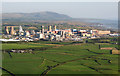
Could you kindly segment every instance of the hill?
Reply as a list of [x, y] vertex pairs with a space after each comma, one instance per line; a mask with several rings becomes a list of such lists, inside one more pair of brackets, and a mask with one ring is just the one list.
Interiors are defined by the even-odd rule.
[[3, 17], [3, 21], [10, 20], [11, 22], [11, 18], [13, 20], [21, 20], [19, 21], [24, 20], [70, 20], [73, 18], [68, 16], [67, 15], [55, 13], [56, 12], [50, 12], [46, 11], [48, 12], [44, 12], [30, 13], [4, 13], [2, 17]]
[[54, 24], [63, 23], [67, 23], [71, 25], [88, 25], [86, 26], [92, 25], [94, 27], [98, 26], [97, 27], [97, 28], [100, 27], [102, 27], [110, 29], [116, 29], [114, 30], [118, 29], [118, 25], [117, 23], [119, 22], [112, 20], [99, 19], [85, 18], [73, 18], [67, 15], [63, 14], [61, 14], [54, 12], [44, 11], [46, 12], [42, 12], [28, 13], [3, 13], [2, 15], [2, 19], [3, 23], [9, 23], [14, 22], [18, 23], [23, 22], [21, 23], [26, 22], [41, 23], [56, 23]]

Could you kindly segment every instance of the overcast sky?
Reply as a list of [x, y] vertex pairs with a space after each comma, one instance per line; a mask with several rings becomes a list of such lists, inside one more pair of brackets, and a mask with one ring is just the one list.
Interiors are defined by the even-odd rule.
[[119, 2], [119, 0], [2, 0], [2, 2]]
[[56, 12], [61, 14], [65, 14], [75, 18], [90, 18], [105, 19], [109, 19], [116, 20], [118, 16], [118, 3], [116, 2], [3, 2], [2, 5], [2, 10], [3, 8], [2, 12], [5, 13], [12, 13], [10, 12], [14, 13], [13, 12], [25, 13], [38, 12], [47, 11]]

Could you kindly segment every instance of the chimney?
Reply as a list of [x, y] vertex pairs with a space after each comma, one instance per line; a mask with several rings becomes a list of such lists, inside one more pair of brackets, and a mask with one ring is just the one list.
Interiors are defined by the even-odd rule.
[[42, 34], [44, 34], [44, 26], [41, 26], [42, 30]]
[[56, 31], [56, 24], [54, 27], [54, 31]]
[[48, 31], [51, 31], [51, 26], [52, 25], [48, 26]]
[[5, 26], [6, 34], [9, 34], [9, 31], [8, 26]]
[[12, 26], [10, 27], [11, 31], [11, 35], [14, 35], [15, 31], [14, 30], [14, 26]]

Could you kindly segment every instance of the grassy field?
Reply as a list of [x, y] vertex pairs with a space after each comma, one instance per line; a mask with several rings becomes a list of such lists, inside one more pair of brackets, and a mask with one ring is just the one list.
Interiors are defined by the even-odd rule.
[[[75, 42], [71, 42], [67, 43], [67, 42], [62, 43], [56, 42], [49, 42], [45, 41], [47, 42], [40, 42], [42, 43], [37, 42], [33, 43], [24, 43], [20, 44], [16, 43], [8, 44], [6, 43], [2, 44], [4, 50], [13, 49], [22, 49], [35, 48], [39, 48], [46, 47], [49, 49], [46, 49], [42, 51], [38, 49], [35, 49], [34, 53], [11, 53], [12, 57], [12, 59], [7, 52], [5, 53], [3, 53], [3, 65], [2, 67], [7, 70], [14, 74], [36, 74], [40, 75], [51, 74], [118, 74], [118, 55], [114, 55], [110, 54], [110, 50], [101, 50], [99, 49], [99, 45], [101, 45], [101, 47], [117, 47], [117, 45], [113, 44], [108, 44], [110, 43], [105, 44], [95, 43], [97, 44], [87, 43], [80, 43], [76, 45], [75, 46]], [[5, 74], [8, 72], [3, 71], [3, 74]], [[58, 46], [58, 45], [62, 45], [63, 46]], [[50, 46], [52, 48], [49, 48]]]
[[29, 43], [8, 43], [10, 44], [6, 43], [3, 43], [2, 46], [2, 50], [6, 50], [17, 49], [31, 49], [29, 48], [34, 49], [44, 47], [52, 47], [54, 45], [45, 45], [41, 44]]

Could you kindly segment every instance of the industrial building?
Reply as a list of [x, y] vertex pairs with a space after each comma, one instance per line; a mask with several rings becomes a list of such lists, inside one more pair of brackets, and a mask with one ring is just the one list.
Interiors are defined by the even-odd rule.
[[[5, 36], [3, 37], [8, 38], [14, 37], [12, 38], [15, 39], [20, 39], [20, 41], [31, 41], [43, 39], [46, 40], [52, 40], [50, 41], [54, 40], [57, 41], [72, 40], [78, 40], [78, 41], [85, 38], [89, 38], [93, 39], [91, 38], [95, 38], [99, 37], [98, 38], [103, 35], [106, 36], [104, 35], [115, 36], [120, 36], [117, 34], [111, 34], [111, 32], [107, 30], [96, 30], [98, 29], [94, 30], [96, 29], [92, 30], [87, 30], [89, 29], [85, 30], [79, 29], [80, 30], [76, 29], [58, 29], [57, 30], [56, 25], [50, 25], [49, 24], [48, 29], [45, 29], [44, 25], [42, 25], [40, 30], [37, 32], [34, 30], [28, 31], [30, 30], [23, 30], [22, 26], [5, 26]], [[19, 31], [18, 32], [13, 28], [15, 27], [19, 27]]]

